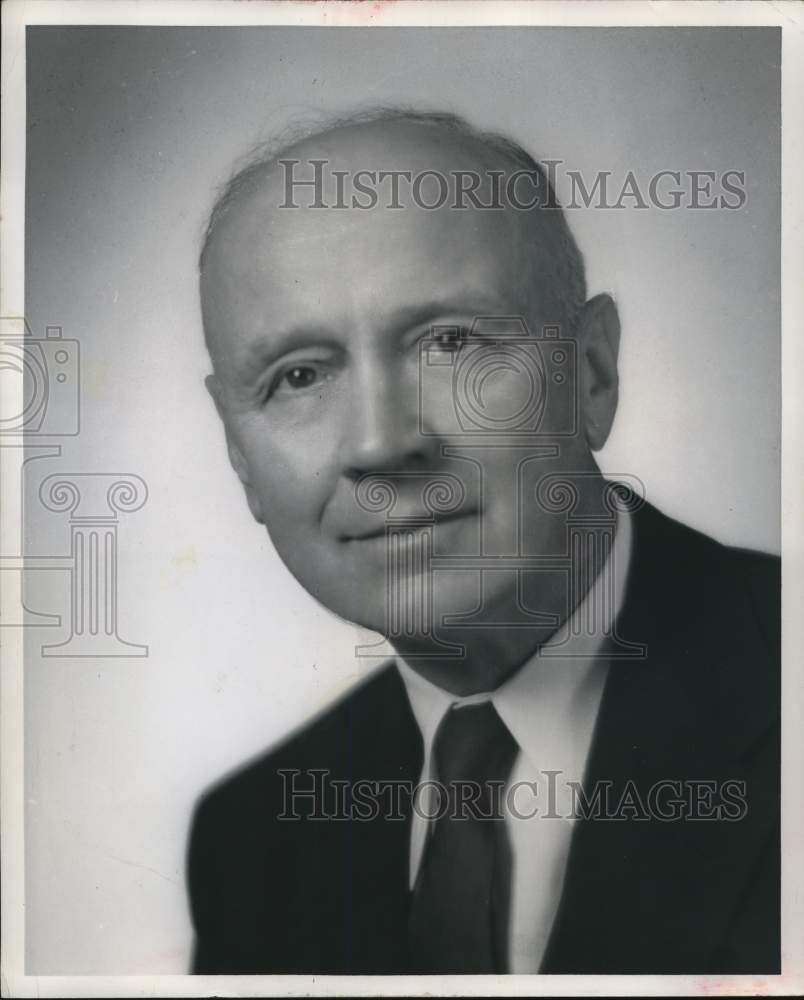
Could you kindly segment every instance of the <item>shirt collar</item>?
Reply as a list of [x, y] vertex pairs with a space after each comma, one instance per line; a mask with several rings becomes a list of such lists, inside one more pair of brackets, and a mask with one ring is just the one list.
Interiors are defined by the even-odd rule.
[[[557, 740], [565, 735], [568, 727], [581, 733], [593, 724], [608, 664], [600, 657], [602, 646], [622, 606], [631, 556], [633, 530], [629, 513], [620, 511], [611, 553], [586, 595], [557, 633], [537, 650], [515, 674], [494, 691], [459, 697], [424, 678], [398, 656], [396, 662], [407, 691], [413, 713], [423, 736], [426, 758], [430, 751], [436, 730], [444, 714], [454, 704], [464, 705], [490, 700], [522, 750], [537, 767], [543, 764], [538, 758], [554, 732]], [[583, 627], [593, 609], [602, 612], [601, 628], [588, 635]]]

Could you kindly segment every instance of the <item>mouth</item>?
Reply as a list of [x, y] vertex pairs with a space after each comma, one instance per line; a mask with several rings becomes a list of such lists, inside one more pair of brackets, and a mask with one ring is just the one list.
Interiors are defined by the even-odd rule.
[[362, 532], [355, 532], [343, 535], [340, 540], [346, 543], [385, 541], [388, 536], [388, 530], [393, 527], [397, 532], [408, 534], [412, 532], [421, 533], [425, 528], [433, 527], [437, 532], [440, 526], [471, 519], [476, 516], [476, 511], [470, 510], [439, 514], [418, 520], [412, 517], [408, 520], [400, 519], [388, 524], [384, 524], [380, 527]]

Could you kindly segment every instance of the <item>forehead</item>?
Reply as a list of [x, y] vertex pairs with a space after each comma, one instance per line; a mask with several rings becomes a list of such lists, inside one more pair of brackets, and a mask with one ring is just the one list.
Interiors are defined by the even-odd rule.
[[[508, 312], [527, 310], [542, 271], [548, 272], [548, 252], [531, 221], [512, 208], [490, 210], [452, 207], [452, 189], [444, 206], [428, 211], [412, 197], [410, 184], [400, 183], [396, 208], [392, 206], [390, 179], [375, 184], [379, 197], [374, 208], [339, 207], [332, 171], [346, 172], [347, 205], [358, 172], [409, 171], [412, 176], [433, 170], [450, 179], [455, 171], [470, 171], [479, 176], [478, 198], [488, 203], [491, 180], [487, 171], [509, 167], [475, 141], [428, 128], [376, 126], [341, 130], [297, 145], [280, 158], [297, 161], [292, 168], [276, 164], [255, 176], [229, 207], [212, 236], [202, 277], [202, 302], [206, 332], [213, 338], [264, 334], [289, 323], [339, 329], [370, 321], [380, 328], [385, 318], [421, 301], [467, 297]], [[313, 208], [313, 193], [301, 187], [293, 199], [287, 199], [288, 177], [310, 179], [315, 175], [311, 160], [325, 160], [326, 208]], [[424, 185], [422, 199], [432, 200], [435, 188]]]

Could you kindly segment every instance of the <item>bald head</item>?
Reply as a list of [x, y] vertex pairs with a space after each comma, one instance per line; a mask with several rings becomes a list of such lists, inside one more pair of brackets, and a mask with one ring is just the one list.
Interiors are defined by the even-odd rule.
[[[243, 225], [258, 204], [263, 212], [262, 226], [270, 226], [267, 215], [272, 207], [285, 213], [308, 208], [320, 214], [383, 212], [390, 236], [404, 210], [431, 212], [481, 211], [495, 215], [504, 213], [521, 251], [533, 258], [526, 280], [536, 277], [560, 308], [562, 324], [571, 331], [586, 298], [583, 261], [543, 168], [520, 146], [499, 134], [480, 132], [456, 115], [380, 109], [332, 121], [320, 128], [290, 129], [252, 151], [221, 192], [209, 217], [199, 262], [203, 277], [219, 235], [225, 231], [230, 242], [234, 224]], [[477, 221], [478, 238], [483, 238]]]

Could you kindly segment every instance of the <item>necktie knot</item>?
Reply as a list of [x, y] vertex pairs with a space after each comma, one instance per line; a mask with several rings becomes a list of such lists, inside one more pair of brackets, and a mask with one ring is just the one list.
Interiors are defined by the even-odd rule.
[[445, 786], [458, 781], [503, 782], [508, 778], [518, 748], [515, 741], [490, 700], [476, 704], [452, 706], [444, 716], [435, 735], [433, 753], [436, 776]]

